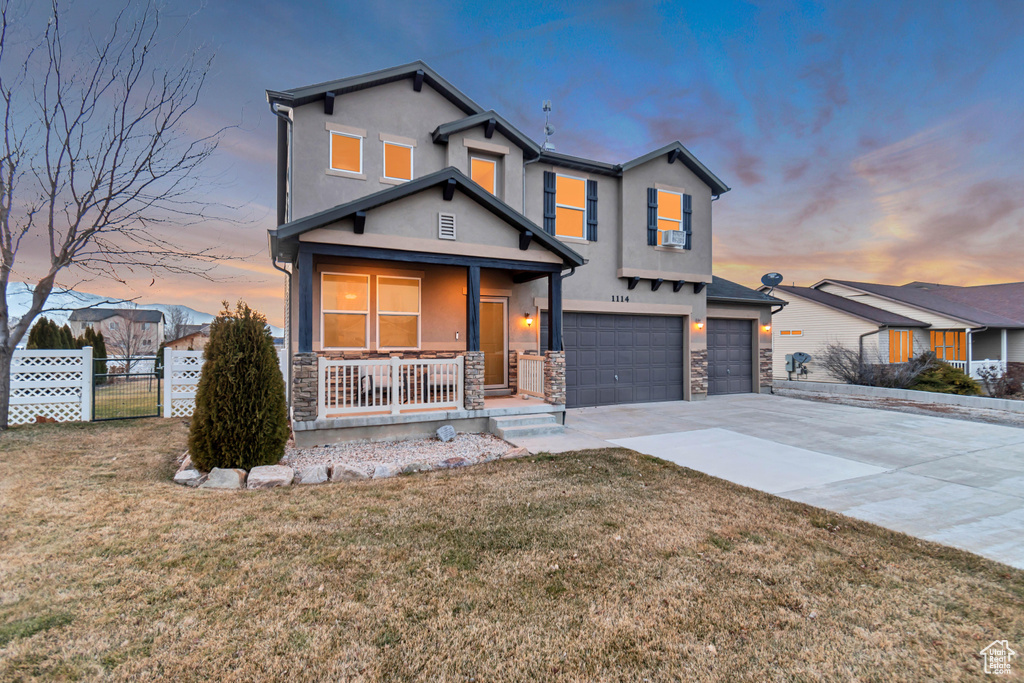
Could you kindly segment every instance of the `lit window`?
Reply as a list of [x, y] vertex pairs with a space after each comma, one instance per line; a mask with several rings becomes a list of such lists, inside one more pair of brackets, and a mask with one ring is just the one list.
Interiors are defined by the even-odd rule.
[[556, 178], [556, 199], [555, 232], [557, 236], [579, 238], [585, 238], [586, 210], [586, 183], [585, 179], [559, 175]]
[[416, 278], [377, 276], [378, 348], [395, 349], [413, 349], [419, 347], [420, 321], [420, 279]]
[[413, 147], [393, 142], [383, 142], [384, 164], [384, 177], [388, 179], [406, 181], [411, 180], [413, 176]]
[[322, 344], [324, 348], [343, 348], [362, 349], [367, 347], [369, 308], [369, 276], [337, 273], [323, 273], [321, 280], [321, 307], [322, 311], [321, 326]]
[[658, 217], [657, 221], [658, 231], [658, 245], [661, 245], [663, 241], [663, 232], [671, 230], [682, 230], [682, 195], [678, 193], [658, 189]]
[[889, 344], [890, 348], [889, 359], [889, 363], [901, 363], [906, 362], [912, 358], [914, 353], [913, 348], [913, 332], [909, 330], [889, 330]]
[[331, 169], [334, 170], [362, 174], [362, 137], [335, 131], [331, 131], [331, 144], [330, 155]]
[[802, 336], [802, 330], [781, 330], [780, 333], [781, 336]]
[[471, 169], [471, 179], [492, 194], [496, 194], [496, 161], [474, 157], [470, 159]]
[[931, 331], [931, 343], [933, 351], [938, 359], [948, 361], [966, 361], [966, 335], [964, 331]]

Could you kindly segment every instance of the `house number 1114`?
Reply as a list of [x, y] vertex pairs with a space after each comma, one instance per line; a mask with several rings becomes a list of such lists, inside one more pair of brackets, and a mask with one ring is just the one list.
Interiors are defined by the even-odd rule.
[[629, 302], [629, 295], [612, 295], [612, 302]]

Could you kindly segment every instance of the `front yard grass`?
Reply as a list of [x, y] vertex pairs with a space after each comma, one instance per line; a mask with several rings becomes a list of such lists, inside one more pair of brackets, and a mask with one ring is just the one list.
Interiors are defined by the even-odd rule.
[[0, 434], [0, 679], [268, 680], [571, 681], [983, 679], [978, 652], [994, 639], [1007, 639], [1018, 652], [1024, 643], [1024, 573], [974, 556], [739, 487], [622, 449], [509, 461], [389, 480], [248, 492], [193, 490], [172, 485], [173, 459], [185, 448], [186, 428], [181, 421], [138, 420], [125, 423], [31, 426]]

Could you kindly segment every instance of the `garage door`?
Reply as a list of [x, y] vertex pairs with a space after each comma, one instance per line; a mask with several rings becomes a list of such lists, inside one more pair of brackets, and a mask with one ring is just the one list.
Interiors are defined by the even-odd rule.
[[[567, 312], [563, 314], [563, 339], [566, 357], [566, 402], [568, 407], [574, 407], [675, 400], [682, 400], [684, 380], [684, 319], [680, 317], [621, 315]], [[542, 317], [541, 340], [547, 339], [547, 317], [545, 313]]]
[[753, 389], [752, 377], [753, 347], [752, 321], [748, 320], [740, 320], [708, 318], [707, 325], [708, 367], [708, 394], [750, 393]]

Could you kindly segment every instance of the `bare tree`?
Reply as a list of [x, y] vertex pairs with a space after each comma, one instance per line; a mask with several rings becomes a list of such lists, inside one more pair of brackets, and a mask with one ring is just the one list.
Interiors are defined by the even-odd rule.
[[179, 306], [175, 306], [170, 309], [168, 318], [165, 325], [164, 337], [164, 341], [167, 342], [178, 339], [187, 334], [189, 329], [193, 324], [193, 320], [191, 315], [185, 307]]
[[[161, 15], [155, 5], [127, 2], [99, 38], [80, 30], [77, 36], [65, 28], [59, 0], [52, 0], [47, 24], [38, 31], [35, 42], [14, 39], [15, 0], [0, 0], [0, 96], [4, 126], [0, 164], [0, 329], [0, 429], [7, 428], [11, 361], [16, 346], [45, 305], [59, 275], [65, 278], [108, 277], [123, 282], [128, 271], [142, 270], [208, 275], [212, 262], [224, 257], [207, 249], [188, 248], [161, 235], [160, 226], [193, 224], [207, 219], [212, 204], [197, 199], [203, 168], [216, 148], [222, 131], [199, 137], [187, 135], [186, 122], [196, 104], [210, 68], [210, 58], [197, 49], [171, 63], [162, 41]], [[19, 249], [44, 250], [49, 258], [32, 288], [32, 305], [16, 324], [10, 326], [7, 287], [18, 265]]]
[[119, 311], [120, 320], [108, 322], [105, 338], [107, 342], [108, 357], [119, 360], [124, 372], [130, 374], [134, 366], [139, 363], [141, 357], [152, 356], [156, 353], [159, 338], [155, 328], [149, 328], [153, 323], [145, 320], [145, 310], [133, 306]]
[[864, 357], [863, 352], [851, 349], [839, 343], [829, 343], [815, 356], [822, 369], [836, 379], [849, 384], [895, 388], [910, 388], [923, 373], [936, 367], [937, 362], [932, 352], [926, 352], [900, 363], [890, 363], [878, 356], [872, 362]]

